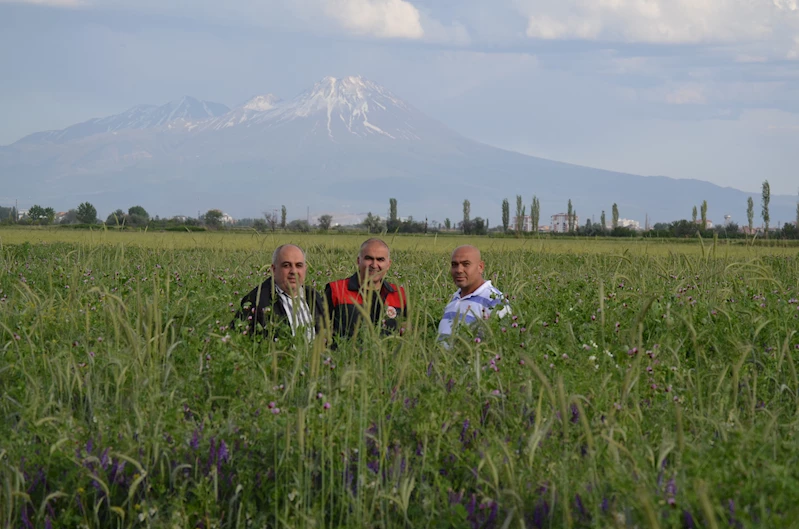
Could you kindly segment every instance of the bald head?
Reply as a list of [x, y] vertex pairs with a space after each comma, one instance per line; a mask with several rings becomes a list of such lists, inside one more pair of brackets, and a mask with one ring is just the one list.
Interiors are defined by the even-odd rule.
[[296, 245], [292, 244], [286, 244], [278, 246], [273, 252], [272, 257], [272, 265], [276, 265], [279, 261], [283, 251], [286, 250], [294, 249], [302, 253], [304, 260], [305, 258], [305, 253], [303, 249]]
[[474, 260], [479, 261], [481, 260], [481, 253], [479, 249], [472, 245], [463, 245], [454, 249], [452, 253], [453, 258], [457, 254], [463, 255], [467, 255], [473, 258]]
[[382, 240], [378, 238], [370, 238], [363, 242], [359, 250], [359, 256], [364, 255], [364, 251], [373, 247], [378, 248], [384, 250], [387, 256], [390, 257], [390, 250], [387, 244]]
[[479, 249], [471, 245], [458, 246], [452, 253], [451, 258], [451, 275], [456, 286], [459, 287], [461, 297], [471, 294], [479, 288], [484, 282], [483, 276], [484, 266]]

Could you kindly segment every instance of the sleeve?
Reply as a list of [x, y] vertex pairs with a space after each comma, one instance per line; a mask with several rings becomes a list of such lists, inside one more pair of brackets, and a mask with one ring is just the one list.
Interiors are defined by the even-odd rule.
[[497, 304], [493, 312], [496, 316], [496, 317], [501, 319], [511, 314], [512, 312], [511, 306], [509, 300], [503, 295], [505, 294], [500, 293], [501, 299], [500, 303]]
[[407, 318], [407, 299], [406, 294], [404, 288], [400, 286], [398, 289], [401, 301], [402, 306], [401, 309], [401, 314], [403, 318]]
[[325, 304], [321, 295], [313, 288], [309, 288], [306, 293], [307, 299], [311, 300], [314, 320], [315, 329], [317, 332], [324, 327], [326, 315]]
[[236, 313], [234, 319], [231, 323], [231, 328], [235, 329], [238, 328], [237, 322], [242, 322], [246, 324], [248, 334], [252, 334], [256, 328], [256, 324], [260, 322], [263, 327], [263, 316], [260, 310], [259, 312], [256, 306], [258, 287], [242, 298], [239, 309]]
[[328, 318], [332, 321], [334, 308], [333, 303], [333, 298], [331, 285], [329, 282], [325, 287], [325, 310]]

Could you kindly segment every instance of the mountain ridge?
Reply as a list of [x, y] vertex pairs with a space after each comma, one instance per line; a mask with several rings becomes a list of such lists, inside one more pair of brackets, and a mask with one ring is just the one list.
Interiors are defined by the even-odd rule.
[[[298, 209], [380, 211], [390, 196], [402, 200], [404, 215], [458, 218], [464, 198], [471, 200], [473, 216], [491, 217], [505, 198], [521, 193], [528, 203], [534, 194], [541, 200], [542, 218], [562, 210], [570, 198], [581, 216], [599, 214], [617, 202], [622, 217], [640, 220], [669, 221], [689, 216], [692, 206], [706, 199], [718, 222], [724, 214], [733, 213], [735, 221], [742, 222], [747, 197], [755, 195], [705, 182], [633, 175], [538, 158], [486, 145], [460, 135], [412, 106], [383, 86], [357, 75], [342, 78], [326, 77], [292, 99], [282, 100], [272, 94], [258, 95], [233, 108], [187, 96], [163, 105], [138, 105], [116, 115], [89, 120], [58, 131], [34, 133], [0, 150], [0, 174], [9, 175], [11, 184], [0, 200], [21, 196], [59, 197], [80, 203], [90, 195], [98, 207], [114, 210], [126, 201], [148, 203], [153, 210], [174, 214], [220, 207], [237, 216], [257, 216], [271, 205], [287, 203]], [[794, 200], [772, 196], [772, 219], [792, 219]]]

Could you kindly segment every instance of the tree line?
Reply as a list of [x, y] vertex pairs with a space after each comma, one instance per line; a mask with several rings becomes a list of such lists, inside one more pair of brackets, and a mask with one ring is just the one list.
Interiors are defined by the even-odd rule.
[[[108, 215], [104, 223], [106, 227], [127, 228], [180, 229], [217, 229], [227, 226], [235, 228], [250, 228], [262, 232], [276, 230], [306, 232], [314, 230], [360, 230], [372, 233], [388, 232], [395, 233], [424, 233], [456, 230], [467, 235], [484, 235], [491, 231], [520, 236], [526, 232], [540, 233], [540, 199], [534, 194], [528, 210], [521, 195], [516, 195], [515, 214], [512, 224], [509, 199], [503, 199], [501, 206], [501, 226], [490, 228], [488, 218], [471, 217], [471, 202], [467, 199], [463, 200], [462, 220], [454, 224], [448, 217], [443, 223], [416, 220], [411, 216], [404, 219], [399, 218], [397, 198], [390, 198], [388, 216], [384, 219], [370, 211], [360, 223], [349, 227], [333, 226], [333, 216], [329, 214], [320, 215], [313, 226], [306, 218], [287, 221], [287, 208], [282, 204], [280, 212], [263, 212], [263, 218], [226, 219], [221, 209], [211, 209], [197, 218], [178, 216], [170, 218], [151, 217], [141, 205], [132, 206], [126, 211], [118, 209]], [[761, 186], [761, 207], [762, 231], [754, 227], [755, 210], [753, 197], [748, 197], [746, 208], [747, 225], [742, 228], [737, 223], [729, 222], [708, 228], [708, 202], [704, 199], [699, 207], [693, 206], [690, 221], [682, 219], [667, 223], [656, 223], [651, 227], [646, 223], [642, 231], [644, 236], [671, 237], [711, 236], [715, 233], [726, 238], [742, 237], [762, 233], [762, 237], [799, 238], [799, 200], [796, 209], [796, 223], [784, 223], [777, 231], [770, 228], [770, 185], [766, 179]], [[92, 225], [100, 223], [96, 209], [90, 202], [83, 202], [76, 208], [70, 210], [57, 219], [55, 209], [34, 204], [21, 218], [15, 207], [0, 207], [0, 222], [7, 224], [49, 225], [57, 223], [64, 225]], [[579, 218], [571, 200], [567, 199], [565, 229], [556, 231], [566, 235], [627, 237], [636, 235], [639, 231], [631, 227], [620, 225], [619, 207], [615, 202], [611, 208], [611, 223], [607, 223], [605, 210], [601, 211], [599, 224], [588, 218], [583, 226], [578, 225]]]

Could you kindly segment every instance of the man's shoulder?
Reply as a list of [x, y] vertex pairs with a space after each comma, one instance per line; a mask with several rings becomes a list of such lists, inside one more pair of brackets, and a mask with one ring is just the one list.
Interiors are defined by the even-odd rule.
[[271, 293], [273, 289], [272, 277], [269, 277], [260, 284], [255, 287], [245, 296], [245, 300], [249, 298], [254, 298], [258, 297], [261, 299], [266, 299], [271, 296]]
[[503, 298], [504, 294], [488, 279], [478, 290], [479, 294], [484, 297], [494, 297]]

